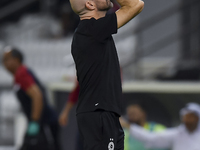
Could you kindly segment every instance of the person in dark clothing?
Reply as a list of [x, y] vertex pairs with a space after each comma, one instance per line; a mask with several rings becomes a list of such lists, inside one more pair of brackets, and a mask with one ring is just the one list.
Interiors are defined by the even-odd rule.
[[122, 104], [122, 92], [120, 71], [120, 67], [115, 44], [111, 35], [117, 33], [118, 28], [124, 25], [134, 17], [141, 12], [144, 6], [143, 2], [139, 0], [117, 0], [117, 1], [121, 7], [116, 13], [106, 14], [109, 9], [113, 7], [113, 3], [109, 0], [70, 0], [71, 6], [74, 12], [78, 14], [80, 18], [80, 22], [74, 34], [72, 44], [72, 55], [75, 62], [77, 73], [77, 77], [80, 87], [79, 98], [77, 108], [77, 121], [79, 130], [83, 139], [85, 150], [124, 150], [124, 133], [119, 121], [119, 118], [121, 114]]
[[28, 120], [28, 127], [26, 133], [25, 138], [30, 137], [35, 137], [42, 132], [46, 132], [44, 128], [48, 126], [49, 129], [53, 138], [55, 147], [56, 147], [56, 150], [60, 149], [58, 137], [59, 131], [58, 117], [55, 111], [49, 106], [47, 98], [45, 91], [45, 89], [30, 69], [27, 68], [23, 63], [23, 56], [21, 52], [15, 48], [8, 47], [10, 48], [6, 48], [3, 57], [3, 63], [6, 69], [13, 75], [14, 79], [14, 89], [16, 92], [17, 97]]

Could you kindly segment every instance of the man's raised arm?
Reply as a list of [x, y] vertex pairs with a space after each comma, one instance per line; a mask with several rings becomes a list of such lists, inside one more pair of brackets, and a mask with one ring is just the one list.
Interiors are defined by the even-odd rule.
[[124, 25], [137, 15], [142, 11], [144, 6], [144, 2], [140, 0], [117, 0], [117, 1], [121, 7], [116, 13], [117, 17], [118, 28], [122, 27]]

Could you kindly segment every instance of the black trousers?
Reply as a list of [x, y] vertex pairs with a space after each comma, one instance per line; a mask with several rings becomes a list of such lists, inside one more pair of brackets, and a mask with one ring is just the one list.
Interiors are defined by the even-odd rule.
[[84, 146], [84, 150], [124, 150], [124, 133], [119, 121], [119, 116], [115, 113], [102, 110], [100, 110], [93, 112], [81, 113], [77, 115], [77, 121], [79, 130], [83, 140]]

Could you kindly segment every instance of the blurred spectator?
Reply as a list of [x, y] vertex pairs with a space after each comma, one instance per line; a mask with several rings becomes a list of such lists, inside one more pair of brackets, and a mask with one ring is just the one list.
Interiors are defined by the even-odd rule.
[[146, 147], [151, 148], [170, 148], [173, 150], [200, 150], [200, 105], [195, 103], [189, 103], [180, 112], [182, 123], [180, 126], [174, 128], [168, 129], [165, 130], [159, 133], [151, 132], [149, 132], [145, 130], [139, 126], [135, 124], [130, 124], [125, 121], [125, 120], [121, 119], [121, 124], [125, 127], [129, 129], [130, 135], [136, 139], [141, 141]]
[[[165, 126], [158, 124], [154, 122], [147, 122], [147, 118], [144, 106], [140, 104], [132, 104], [127, 107], [126, 112], [128, 120], [130, 123], [134, 123], [142, 127], [146, 130], [152, 132], [157, 132], [161, 131], [165, 129]], [[150, 150], [144, 147], [146, 146], [141, 142], [136, 139], [130, 135], [128, 131], [125, 128], [125, 150]]]
[[[66, 103], [66, 104], [61, 114], [60, 113], [59, 122], [61, 126], [66, 126], [68, 124], [68, 120], [71, 109], [73, 108], [78, 101], [78, 99], [80, 88], [78, 81], [76, 81], [75, 87], [71, 93], [70, 94], [67, 102]], [[78, 131], [76, 145], [76, 150], [83, 150], [83, 143], [81, 139], [80, 140], [80, 135]]]
[[76, 83], [75, 87], [71, 93], [70, 94], [67, 102], [59, 118], [59, 122], [61, 126], [66, 126], [68, 124], [68, 120], [69, 114], [71, 110], [74, 106], [78, 100], [79, 93], [80, 87], [78, 83], [78, 81], [76, 81]]
[[46, 94], [44, 88], [39, 81], [35, 76], [23, 63], [23, 56], [21, 52], [15, 48], [7, 47], [5, 50], [3, 57], [3, 63], [6, 69], [13, 75], [14, 79], [14, 89], [24, 112], [28, 120], [28, 127], [25, 135], [24, 142], [22, 146], [21, 150], [30, 150], [35, 149], [39, 150], [42, 149], [48, 150], [55, 146], [55, 149], [58, 150], [60, 149], [58, 137], [59, 130], [58, 117], [55, 111], [49, 106]]

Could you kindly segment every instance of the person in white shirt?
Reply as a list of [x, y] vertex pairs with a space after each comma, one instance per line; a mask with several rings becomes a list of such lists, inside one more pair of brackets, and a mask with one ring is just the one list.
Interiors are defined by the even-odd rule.
[[180, 113], [182, 124], [181, 124], [177, 127], [167, 129], [162, 132], [157, 133], [153, 132], [149, 132], [145, 130], [141, 127], [137, 125], [133, 124], [130, 124], [123, 119], [121, 117], [121, 123], [122, 127], [127, 128], [128, 128], [131, 136], [132, 136], [136, 139], [144, 143], [147, 148], [169, 148], [173, 150], [200, 150], [200, 105], [195, 103], [188, 103], [185, 108], [181, 109]]

